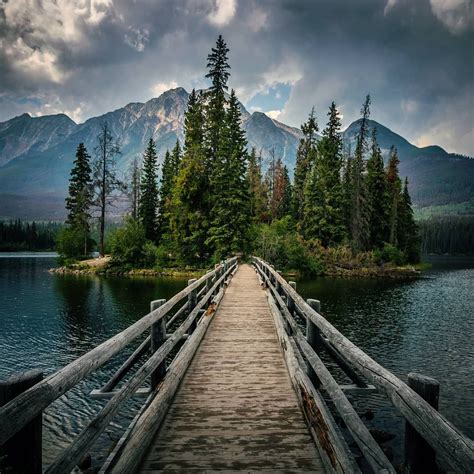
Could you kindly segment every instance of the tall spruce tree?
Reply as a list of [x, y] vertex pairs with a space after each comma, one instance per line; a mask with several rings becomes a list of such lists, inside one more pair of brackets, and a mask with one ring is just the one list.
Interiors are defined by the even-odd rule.
[[389, 241], [389, 230], [388, 226], [389, 220], [389, 200], [387, 183], [381, 150], [377, 142], [376, 135], [376, 129], [374, 128], [372, 134], [371, 153], [367, 163], [367, 186], [369, 213], [370, 245], [371, 248], [381, 248], [384, 243]]
[[176, 181], [182, 157], [182, 151], [178, 139], [171, 153], [167, 150], [163, 161], [159, 192], [158, 215], [158, 231], [159, 237], [162, 242], [166, 242], [170, 240], [171, 236], [170, 221], [171, 203], [173, 191]]
[[[84, 143], [80, 143], [77, 148], [76, 155], [71, 172], [71, 176], [69, 182], [69, 194], [66, 200], [66, 208], [68, 212], [66, 223], [71, 227], [80, 231], [83, 236], [84, 246], [84, 256], [87, 256], [90, 250], [89, 246], [90, 236], [90, 220], [91, 216], [90, 211], [93, 199], [92, 181], [90, 161], [90, 157]], [[34, 230], [36, 233], [36, 226]]]
[[153, 241], [157, 241], [157, 215], [158, 193], [157, 170], [158, 166], [157, 161], [156, 147], [153, 139], [150, 138], [144, 154], [143, 163], [143, 168], [140, 187], [140, 191], [139, 216], [144, 229], [146, 238]]
[[321, 138], [317, 145], [317, 154], [305, 186], [303, 219], [300, 228], [304, 237], [308, 239], [315, 238], [319, 239], [324, 246], [341, 242], [345, 233], [345, 228], [343, 220], [343, 200], [341, 179], [342, 153], [341, 123], [336, 105], [332, 102], [328, 114], [329, 120]]
[[249, 214], [249, 197], [246, 179], [247, 159], [245, 132], [241, 128], [241, 116], [240, 105], [234, 91], [232, 89], [225, 117], [225, 128], [221, 131], [219, 148], [219, 152], [214, 163], [210, 181], [211, 187], [214, 191], [214, 198], [211, 210], [211, 226], [209, 230], [209, 237], [206, 242], [213, 251], [214, 257], [220, 259], [237, 252], [244, 252], [247, 246], [248, 232], [250, 223]]
[[300, 126], [303, 133], [303, 137], [300, 141], [297, 152], [294, 173], [294, 178], [292, 194], [292, 213], [293, 219], [296, 224], [302, 220], [304, 211], [304, 198], [305, 182], [316, 156], [317, 131], [319, 130], [315, 114], [314, 107], [313, 107], [307, 121]]
[[418, 263], [420, 259], [420, 239], [417, 225], [414, 218], [411, 199], [408, 189], [408, 178], [405, 178], [403, 189], [400, 199], [398, 210], [398, 217], [397, 236], [399, 249], [403, 251], [410, 263]]
[[132, 161], [130, 165], [128, 176], [129, 179], [128, 192], [130, 203], [130, 212], [131, 216], [135, 221], [139, 218], [138, 214], [140, 198], [141, 167], [141, 160], [137, 155]]
[[398, 239], [397, 240], [398, 234], [398, 210], [401, 193], [401, 181], [399, 177], [398, 167], [399, 161], [397, 150], [396, 148], [392, 146], [390, 152], [389, 159], [387, 167], [386, 176], [388, 186], [389, 206], [389, 242], [393, 245], [397, 245]]
[[183, 263], [201, 264], [209, 252], [205, 244], [209, 223], [209, 197], [208, 193], [209, 185], [209, 176], [205, 161], [206, 155], [203, 142], [204, 132], [203, 98], [193, 91], [190, 95], [184, 123], [185, 135], [185, 147], [172, 195], [170, 221], [174, 241], [177, 245], [176, 252]]
[[351, 200], [351, 211], [350, 224], [352, 247], [356, 252], [366, 250], [369, 245], [370, 232], [368, 218], [369, 218], [365, 177], [365, 164], [364, 157], [368, 146], [367, 139], [368, 141], [369, 126], [368, 122], [370, 113], [370, 95], [367, 95], [361, 110], [360, 128], [356, 140], [356, 145], [354, 157], [351, 163], [351, 187], [352, 191]]
[[267, 172], [266, 180], [269, 192], [268, 195], [269, 209], [272, 220], [279, 219], [291, 214], [291, 196], [292, 190], [287, 167], [283, 163], [282, 158], [274, 159], [274, 153], [272, 149], [272, 156], [273, 158]]

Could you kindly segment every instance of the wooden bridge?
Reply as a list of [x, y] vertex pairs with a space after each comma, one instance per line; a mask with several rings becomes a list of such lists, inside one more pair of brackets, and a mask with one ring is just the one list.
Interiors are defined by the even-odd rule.
[[[46, 378], [38, 370], [20, 374], [0, 383], [0, 472], [43, 472], [41, 457], [42, 412], [50, 404], [135, 341], [140, 342], [104, 386], [92, 392], [91, 396], [107, 398], [105, 405], [65, 451], [45, 469], [47, 473], [68, 473], [75, 469], [130, 397], [144, 397], [142, 406], [100, 469], [101, 473], [242, 471], [285, 472], [335, 472], [339, 473], [380, 472], [395, 473], [395, 469], [350, 402], [346, 394], [382, 392], [406, 419], [404, 472], [437, 472], [439, 465], [449, 472], [474, 473], [474, 444], [437, 411], [439, 385], [435, 380], [411, 373], [406, 384], [377, 363], [336, 330], [321, 314], [318, 300], [305, 301], [273, 267], [255, 257], [252, 267], [233, 258], [222, 263], [169, 300], [153, 300], [150, 312], [125, 330]], [[346, 377], [343, 384], [324, 363], [329, 357]]]

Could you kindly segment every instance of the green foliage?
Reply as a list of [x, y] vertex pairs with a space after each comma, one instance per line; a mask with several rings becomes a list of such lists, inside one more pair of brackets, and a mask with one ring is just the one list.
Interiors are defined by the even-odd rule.
[[319, 129], [315, 115], [314, 106], [307, 120], [308, 121], [301, 125], [301, 129], [303, 133], [303, 137], [300, 142], [297, 152], [294, 173], [294, 179], [292, 197], [292, 213], [295, 224], [303, 218], [304, 208], [304, 198], [305, 182], [310, 169], [316, 157], [316, 145], [317, 137], [316, 133]]
[[268, 199], [268, 190], [266, 184], [263, 179], [261, 159], [261, 155], [257, 156], [255, 148], [253, 147], [248, 158], [247, 179], [249, 190], [249, 212], [253, 223], [266, 222], [270, 220], [267, 203]]
[[140, 193], [140, 199], [138, 213], [147, 239], [152, 240], [157, 240], [157, 215], [158, 195], [157, 172], [157, 157], [155, 144], [152, 138], [150, 138], [144, 155], [143, 164], [143, 169], [141, 174]]
[[323, 265], [318, 255], [312, 254], [303, 240], [298, 235], [295, 231], [292, 225], [290, 215], [282, 219], [273, 221], [271, 224], [261, 224], [254, 229], [255, 240], [254, 247], [255, 254], [270, 262], [280, 270], [297, 270], [305, 274], [312, 275], [320, 274], [323, 270]]
[[125, 266], [141, 267], [148, 268], [153, 267], [157, 259], [156, 246], [146, 238], [145, 230], [142, 224], [138, 221], [128, 216], [125, 222], [125, 226], [113, 232], [110, 237], [110, 247], [112, 259], [112, 263], [116, 265]]
[[375, 261], [379, 264], [392, 263], [399, 266], [403, 265], [407, 262], [406, 255], [402, 251], [392, 244], [386, 243], [382, 249], [378, 249], [374, 251]]
[[0, 251], [21, 251], [54, 250], [56, 235], [63, 225], [59, 223], [50, 223], [23, 222], [19, 220], [4, 222], [0, 221]]
[[68, 226], [59, 231], [56, 240], [56, 249], [60, 257], [60, 261], [68, 260], [77, 260], [88, 256], [87, 251], [93, 248], [94, 242], [90, 237], [87, 229], [80, 227], [72, 227]]

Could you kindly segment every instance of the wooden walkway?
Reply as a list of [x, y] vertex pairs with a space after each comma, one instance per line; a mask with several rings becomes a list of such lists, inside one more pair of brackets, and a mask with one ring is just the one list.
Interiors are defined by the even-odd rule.
[[227, 471], [306, 472], [324, 472], [320, 457], [309, 432], [288, 375], [265, 293], [261, 290], [255, 271], [248, 265], [243, 265], [238, 270], [227, 290], [212, 323], [181, 384], [165, 419], [140, 467], [140, 472], [147, 473], [158, 471], [176, 472], [201, 471], [209, 472], [223, 470]]

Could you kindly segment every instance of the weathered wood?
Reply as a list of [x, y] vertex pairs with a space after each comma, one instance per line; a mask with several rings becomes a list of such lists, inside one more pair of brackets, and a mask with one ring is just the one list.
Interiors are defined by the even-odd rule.
[[292, 383], [299, 400], [308, 423], [314, 440], [317, 446], [327, 472], [344, 473], [358, 473], [360, 470], [352, 457], [343, 437], [338, 431], [334, 420], [322, 397], [302, 369], [304, 365], [298, 356], [299, 352], [293, 340], [288, 335], [285, 329], [285, 323], [271, 293], [267, 291], [267, 295], [270, 308], [279, 338], [281, 347]]
[[[284, 291], [294, 299], [296, 305], [303, 314], [314, 322], [331, 343], [347, 361], [351, 363], [375, 386], [388, 397], [393, 404], [418, 432], [449, 465], [455, 472], [466, 473], [474, 472], [474, 443], [440, 414], [409, 387], [389, 371], [375, 361], [344, 336], [323, 317], [309, 306], [304, 300], [283, 278], [276, 274]], [[260, 259], [254, 258], [264, 267], [269, 268], [267, 264]]]
[[154, 470], [175, 470], [179, 472], [212, 472], [219, 470], [254, 472], [262, 469], [267, 472], [322, 472], [321, 462], [291, 386], [279, 348], [265, 293], [258, 287], [256, 273], [244, 264], [232, 280], [209, 329], [190, 365], [139, 471], [147, 472]]
[[[146, 315], [123, 331], [110, 338], [95, 348], [46, 378], [18, 396], [0, 409], [0, 445], [2, 445], [51, 403], [62, 395], [92, 372], [100, 367], [138, 336], [162, 318], [180, 301], [206, 281], [213, 273], [208, 273], [198, 280], [175, 295], [162, 306], [154, 311]], [[234, 257], [229, 263], [233, 263], [238, 260]]]
[[[294, 315], [295, 309], [295, 303], [293, 298], [292, 298], [290, 293], [286, 292], [287, 301], [287, 305], [289, 312], [293, 315]], [[295, 291], [296, 291], [296, 282], [292, 281], [288, 281], [291, 288]], [[271, 282], [272, 282], [272, 278], [271, 274], [269, 275], [270, 281]], [[274, 277], [277, 281], [281, 282], [278, 278]], [[279, 278], [283, 278], [279, 275], [278, 276]]]
[[147, 336], [145, 339], [135, 350], [119, 368], [115, 373], [109, 380], [99, 391], [103, 393], [108, 393], [112, 391], [117, 385], [120, 381], [139, 359], [139, 358], [149, 350], [150, 344], [150, 336]]
[[[438, 472], [436, 461], [436, 453], [408, 422], [406, 422], [405, 431], [405, 473], [421, 474], [426, 472], [433, 473]], [[439, 397], [439, 381], [416, 373], [408, 373], [408, 386], [411, 388], [436, 410], [438, 409]]]
[[[195, 289], [194, 291], [190, 292], [188, 296], [188, 312], [191, 312], [196, 305], [197, 298], [197, 294]], [[190, 328], [190, 332], [192, 333], [197, 325], [197, 321], [195, 319], [194, 321]], [[188, 282], [188, 286], [192, 285], [196, 280], [197, 279], [189, 279]], [[224, 265], [224, 269], [223, 270], [225, 274], [226, 270], [225, 266]]]
[[[0, 447], [0, 472], [27, 473], [37, 474], [42, 472], [42, 413], [40, 413], [10, 439]], [[31, 370], [10, 377], [0, 382], [0, 406], [4, 405], [43, 379], [43, 374], [41, 370]]]
[[[155, 353], [163, 344], [166, 339], [166, 317], [163, 317], [157, 322], [153, 324], [150, 329], [150, 344], [151, 354]], [[150, 386], [153, 391], [164, 377], [166, 373], [166, 360], [164, 359], [151, 374], [150, 379]], [[150, 302], [150, 310], [151, 312], [164, 305], [167, 299], [159, 299]]]
[[[199, 313], [200, 307], [207, 301], [205, 296], [196, 306], [170, 338], [165, 341], [127, 382], [113, 397], [104, 407], [90, 424], [76, 437], [71, 445], [51, 464], [47, 470], [47, 474], [60, 474], [66, 472], [70, 472], [88, 447], [90, 447], [118, 412], [124, 402], [128, 400], [143, 383], [156, 369], [165, 359], [166, 357], [189, 328], [192, 323]], [[219, 285], [220, 281], [217, 281], [215, 286]], [[221, 279], [226, 278], [223, 275]], [[164, 385], [164, 381], [160, 388]]]

